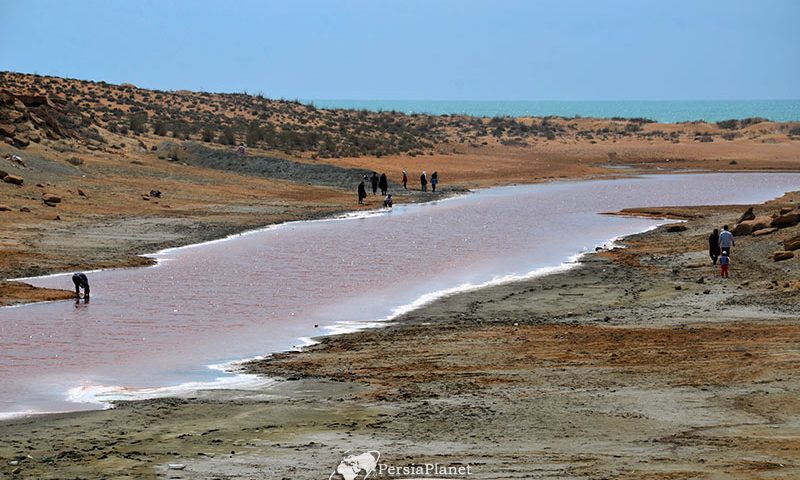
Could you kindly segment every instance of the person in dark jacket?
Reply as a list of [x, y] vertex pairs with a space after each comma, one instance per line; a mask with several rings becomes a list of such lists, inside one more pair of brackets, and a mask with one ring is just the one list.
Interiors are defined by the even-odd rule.
[[84, 292], [84, 302], [87, 303], [90, 301], [90, 288], [87, 276], [83, 272], [80, 272], [73, 274], [72, 279], [75, 287], [76, 297], [76, 302], [79, 302], [81, 297], [80, 294], [80, 289], [82, 288]]
[[382, 193], [380, 194], [385, 197], [387, 193], [388, 187], [388, 181], [387, 177], [385, 173], [382, 173], [379, 180], [379, 189], [380, 187]]
[[367, 194], [365, 184], [363, 180], [359, 183], [358, 188], [358, 202], [359, 204], [363, 204], [363, 200], [367, 197]]
[[709, 248], [709, 254], [713, 265], [717, 265], [717, 260], [720, 254], [719, 239], [719, 233], [718, 229], [714, 229], [712, 233], [708, 236]]
[[404, 189], [408, 190], [407, 189], [408, 176], [406, 171], [404, 169], [402, 176], [402, 182]]
[[438, 172], [434, 171], [431, 176], [430, 182], [432, 187], [432, 191], [434, 192], [436, 191], [436, 187], [438, 183]]
[[427, 186], [428, 182], [426, 173], [427, 172], [423, 171], [420, 177], [421, 189], [422, 193], [427, 191]]
[[373, 172], [372, 175], [371, 179], [371, 183], [373, 194], [374, 195], [376, 195], [379, 181], [379, 178], [376, 172]]

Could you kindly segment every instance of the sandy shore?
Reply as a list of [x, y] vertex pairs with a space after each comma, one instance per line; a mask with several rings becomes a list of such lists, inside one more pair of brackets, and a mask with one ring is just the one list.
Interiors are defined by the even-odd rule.
[[[723, 207], [654, 209], [630, 212], [688, 218], [685, 232], [667, 232], [665, 227], [624, 240], [625, 248], [587, 256], [578, 267], [563, 273], [448, 297], [404, 317], [385, 328], [328, 338], [303, 352], [282, 354], [248, 365], [248, 370], [280, 378], [274, 386], [260, 391], [205, 391], [192, 398], [122, 403], [112, 410], [25, 418], [0, 423], [0, 473], [14, 478], [327, 478], [345, 452], [381, 451], [381, 461], [394, 466], [429, 463], [471, 467], [472, 478], [800, 478], [800, 378], [796, 372], [800, 340], [797, 306], [800, 302], [800, 263], [797, 258], [775, 263], [770, 257], [784, 241], [800, 233], [800, 225], [737, 240], [731, 279], [721, 279], [705, 253], [709, 230], [737, 219], [743, 207]], [[755, 208], [758, 215], [798, 206], [798, 193]]]

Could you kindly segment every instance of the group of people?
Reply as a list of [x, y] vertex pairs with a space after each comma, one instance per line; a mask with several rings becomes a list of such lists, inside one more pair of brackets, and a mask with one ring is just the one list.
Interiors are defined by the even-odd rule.
[[[384, 204], [386, 206], [391, 206], [391, 195], [387, 194], [388, 188], [388, 178], [384, 172], [379, 177], [376, 172], [373, 172], [371, 177], [365, 174], [358, 186], [358, 198], [359, 204], [363, 204], [363, 200], [367, 197], [366, 182], [371, 184], [373, 195], [376, 195], [379, 187], [381, 191], [381, 195], [385, 197]], [[389, 205], [386, 205], [388, 201]]]
[[728, 278], [729, 274], [730, 258], [731, 248], [735, 245], [734, 236], [729, 230], [729, 225], [724, 225], [722, 232], [715, 228], [708, 238], [709, 244], [709, 254], [712, 260], [712, 264], [716, 266], [718, 259], [722, 278]]
[[[372, 175], [364, 175], [361, 181], [358, 185], [358, 204], [363, 206], [365, 197], [367, 199], [367, 185], [372, 186], [372, 195], [378, 195], [378, 189], [382, 190], [380, 195], [384, 197], [383, 207], [391, 207], [393, 202], [391, 194], [387, 193], [389, 189], [389, 180], [384, 172], [378, 175], [378, 172], [372, 172]], [[427, 173], [423, 171], [419, 177], [420, 191], [428, 192], [428, 183], [430, 183], [432, 192], [436, 192], [436, 187], [439, 183], [439, 172], [433, 172], [429, 181]], [[408, 190], [408, 172], [403, 169], [403, 177], [402, 181], [404, 190]]]
[[[373, 195], [376, 195], [379, 188], [384, 199], [384, 207], [392, 207], [393, 202], [391, 194], [388, 194], [388, 178], [384, 172], [379, 177], [377, 173], [373, 171], [371, 176], [365, 174], [358, 186], [358, 203], [362, 205], [367, 196], [367, 184], [371, 185]], [[439, 182], [438, 172], [434, 171], [429, 178], [424, 170], [420, 176], [420, 184], [422, 192], [427, 192], [429, 182], [433, 192], [436, 192], [436, 188]], [[408, 175], [407, 171], [403, 170], [402, 175], [402, 184], [404, 189], [408, 191]]]
[[[425, 171], [423, 171], [420, 176], [420, 183], [422, 192], [427, 192], [427, 186], [429, 182], [427, 175]], [[432, 192], [436, 192], [436, 187], [438, 183], [438, 172], [434, 171], [431, 175], [430, 179], [430, 183], [432, 188]], [[403, 173], [403, 180], [404, 188], [408, 189], [406, 185], [407, 181], [407, 175], [405, 171]]]

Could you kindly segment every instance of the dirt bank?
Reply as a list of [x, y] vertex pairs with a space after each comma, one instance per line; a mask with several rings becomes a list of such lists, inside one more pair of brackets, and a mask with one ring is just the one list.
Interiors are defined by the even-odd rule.
[[[769, 255], [800, 230], [797, 225], [762, 236], [738, 237], [730, 279], [721, 279], [705, 253], [708, 232], [724, 223], [734, 224], [743, 207], [648, 209], [687, 219], [685, 232], [667, 232], [665, 227], [624, 240], [625, 248], [592, 255], [574, 269], [559, 274], [448, 297], [408, 315], [386, 328], [327, 338], [303, 352], [282, 354], [250, 365], [249, 370], [283, 378], [274, 387], [256, 391], [205, 391], [192, 398], [126, 403], [114, 410], [13, 420], [0, 425], [0, 471], [15, 478], [115, 477], [127, 478], [326, 478], [346, 451], [380, 450], [382, 461], [392, 465], [423, 464], [470, 465], [474, 478], [788, 478], [800, 477], [799, 377], [796, 368], [800, 329], [796, 322], [800, 300], [800, 263], [797, 258], [775, 263]], [[770, 214], [797, 205], [797, 194], [756, 208], [756, 214]], [[168, 464], [183, 464], [183, 470], [170, 470]]]

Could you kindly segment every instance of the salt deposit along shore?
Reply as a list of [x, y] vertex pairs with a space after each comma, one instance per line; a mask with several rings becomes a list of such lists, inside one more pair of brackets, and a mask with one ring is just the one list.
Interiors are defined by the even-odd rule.
[[[706, 239], [711, 229], [737, 220], [745, 207], [651, 208], [627, 212], [687, 219], [684, 231], [668, 232], [666, 227], [624, 239], [622, 248], [586, 256], [577, 268], [552, 275], [447, 297], [402, 317], [386, 328], [329, 337], [299, 353], [280, 354], [248, 365], [247, 370], [283, 379], [262, 391], [210, 390], [188, 399], [160, 399], [120, 404], [113, 410], [41, 416], [7, 421], [0, 426], [0, 472], [13, 478], [327, 478], [346, 452], [380, 451], [380, 463], [391, 466], [433, 464], [470, 467], [470, 478], [714, 478], [796, 478], [800, 473], [797, 354], [800, 343], [800, 265], [797, 258], [774, 262], [774, 252], [788, 248], [800, 231], [797, 225], [756, 236], [738, 237], [730, 279], [721, 280], [706, 254]], [[793, 193], [754, 208], [759, 217], [797, 208], [800, 195]]]

